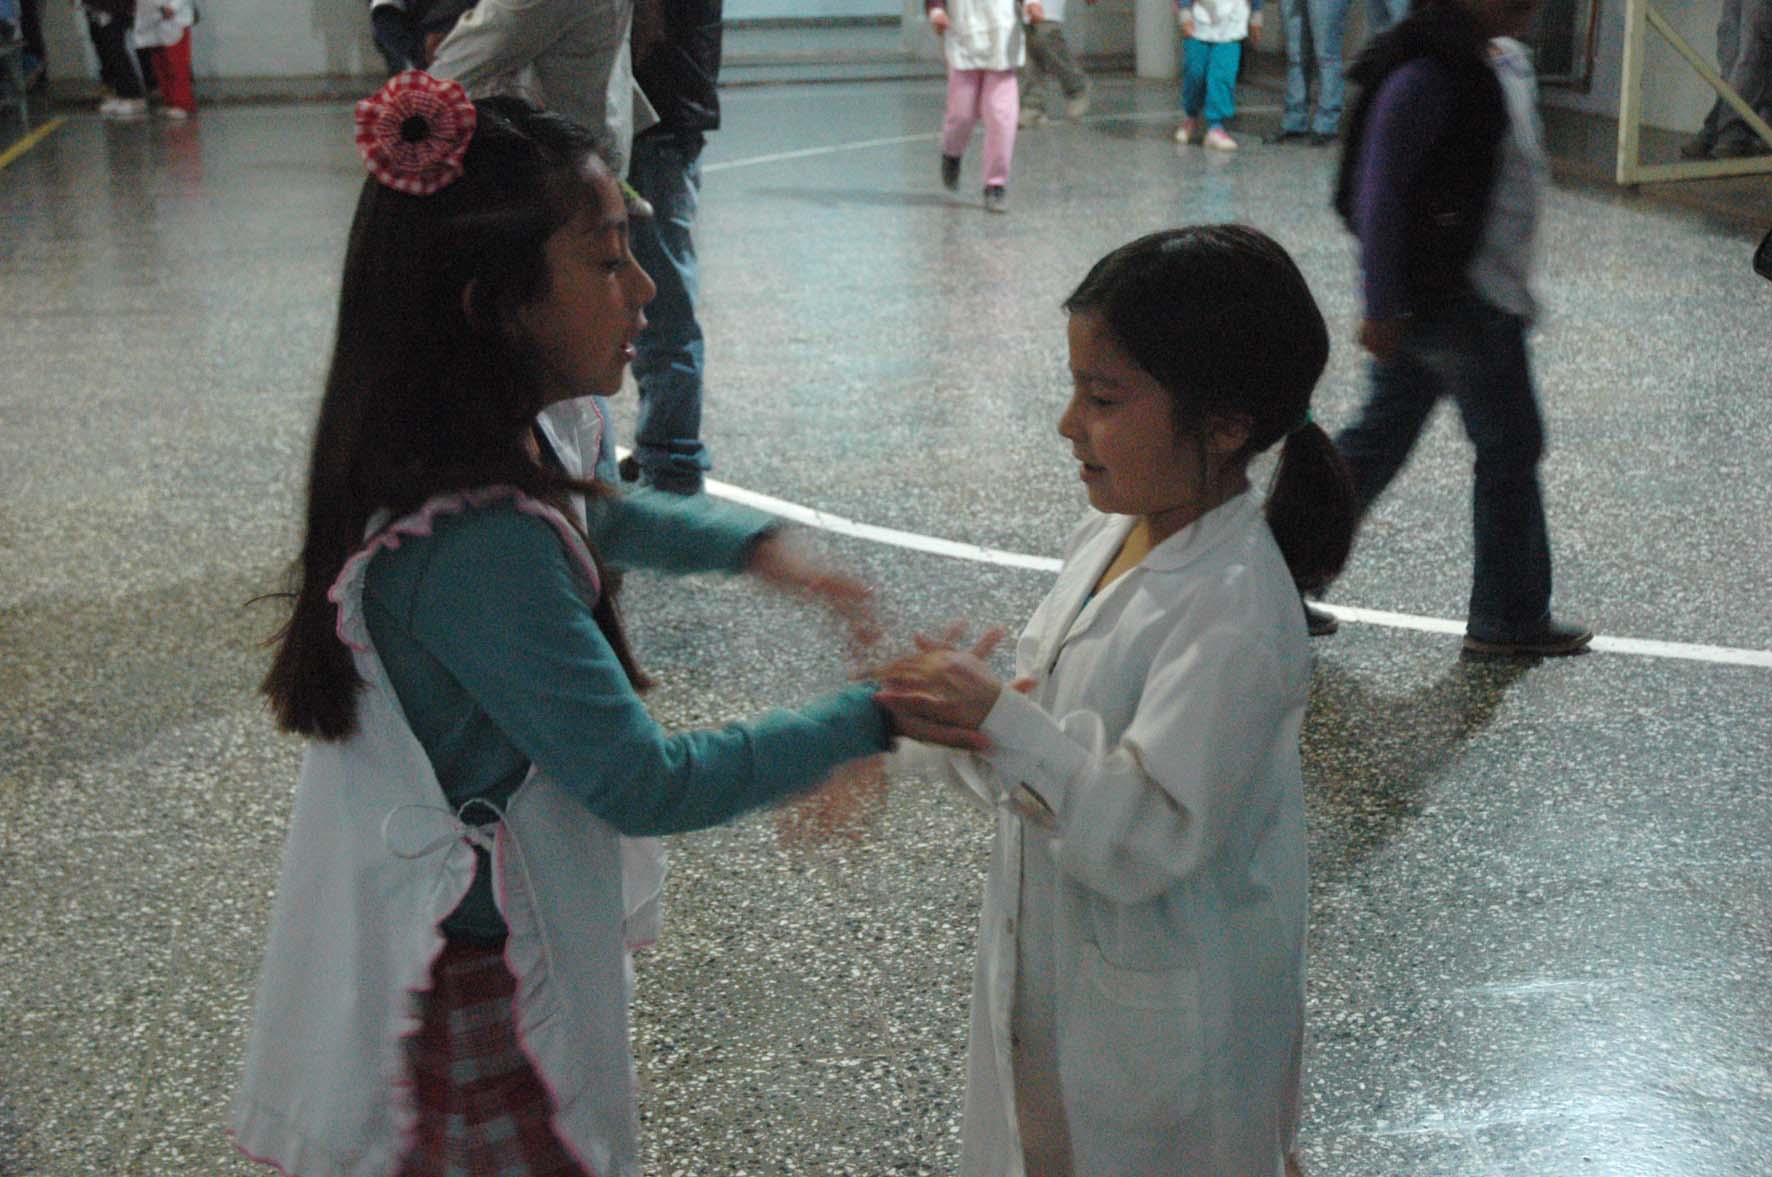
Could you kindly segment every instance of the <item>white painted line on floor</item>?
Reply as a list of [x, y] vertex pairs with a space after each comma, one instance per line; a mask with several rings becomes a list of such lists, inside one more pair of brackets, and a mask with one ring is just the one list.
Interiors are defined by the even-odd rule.
[[[711, 479], [705, 483], [708, 494], [828, 532], [920, 552], [1000, 566], [1056, 573], [1062, 564], [1058, 559], [1017, 553], [867, 524]], [[1658, 658], [1772, 669], [1772, 651], [1617, 637], [1597, 636], [1591, 645], [1595, 651]], [[1321, 607], [1343, 621], [1412, 631], [1463, 636], [1465, 622], [1322, 602]]]
[[[849, 142], [705, 164], [700, 168], [703, 174], [908, 143], [938, 141], [942, 135], [938, 130], [913, 134]], [[1076, 121], [1088, 123], [1120, 121], [1173, 121], [1179, 116], [1176, 110], [1091, 115]], [[1274, 106], [1243, 107], [1242, 113], [1276, 113], [1282, 108]]]
[[1008, 552], [855, 521], [710, 479], [705, 482], [707, 494], [751, 507], [821, 530], [897, 547], [976, 562], [1056, 573], [1062, 564], [1058, 559]]

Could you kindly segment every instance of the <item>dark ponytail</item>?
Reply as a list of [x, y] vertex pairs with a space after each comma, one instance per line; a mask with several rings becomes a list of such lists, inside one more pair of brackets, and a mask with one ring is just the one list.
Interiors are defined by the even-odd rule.
[[1231, 460], [1244, 462], [1284, 440], [1266, 505], [1267, 520], [1300, 591], [1322, 589], [1338, 574], [1351, 549], [1358, 514], [1351, 476], [1326, 432], [1309, 420], [1310, 397], [1327, 363], [1330, 337], [1321, 313], [1293, 259], [1272, 238], [1248, 226], [1221, 223], [1152, 233], [1117, 249], [1099, 261], [1063, 305], [1066, 312], [1096, 314], [1125, 353], [1173, 397], [1178, 434], [1201, 437], [1215, 422], [1238, 421], [1247, 427], [1249, 441]]
[[1266, 497], [1266, 517], [1294, 581], [1301, 592], [1322, 591], [1336, 578], [1349, 556], [1358, 519], [1358, 507], [1351, 473], [1329, 435], [1318, 425], [1310, 421], [1286, 436]]

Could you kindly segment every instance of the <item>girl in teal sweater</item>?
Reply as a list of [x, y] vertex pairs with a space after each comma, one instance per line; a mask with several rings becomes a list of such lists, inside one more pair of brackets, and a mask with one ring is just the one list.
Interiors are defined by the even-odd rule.
[[648, 492], [624, 495], [592, 475], [602, 439], [599, 397], [618, 391], [654, 287], [628, 251], [628, 205], [585, 130], [513, 98], [469, 103], [459, 86], [412, 71], [358, 107], [358, 146], [369, 167], [348, 246], [334, 353], [316, 428], [293, 609], [262, 688], [282, 728], [309, 738], [233, 1130], [242, 1149], [293, 1174], [436, 1174], [447, 1157], [478, 1158], [457, 1173], [622, 1174], [636, 1171], [623, 971], [639, 908], [657, 893], [658, 863], [635, 838], [698, 829], [811, 787], [842, 764], [886, 750], [893, 728], [866, 684], [716, 731], [664, 732], [643, 707], [639, 672], [610, 599], [608, 565], [751, 574], [830, 604], [867, 637], [866, 589], [802, 556], [758, 513]]

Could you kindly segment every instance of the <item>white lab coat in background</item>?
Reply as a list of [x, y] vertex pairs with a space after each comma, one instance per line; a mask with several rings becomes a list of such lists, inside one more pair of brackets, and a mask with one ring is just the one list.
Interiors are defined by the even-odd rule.
[[1000, 71], [1020, 68], [1025, 64], [1026, 52], [1019, 0], [946, 0], [946, 7], [952, 23], [947, 32], [941, 36], [946, 64], [951, 70], [962, 71], [973, 70]]
[[142, 49], [169, 47], [177, 45], [197, 18], [193, 0], [139, 0], [133, 31], [136, 47]]
[[1259, 27], [1263, 22], [1260, 9], [1252, 9], [1252, 0], [1187, 0], [1178, 7], [1190, 11], [1195, 24], [1194, 39], [1212, 43], [1226, 43], [1246, 40], [1252, 25]]
[[[1298, 1113], [1307, 891], [1304, 813], [1298, 741], [1310, 684], [1307, 638], [1297, 594], [1254, 494], [1247, 491], [1163, 542], [1136, 567], [1088, 599], [1134, 521], [1095, 513], [1074, 533], [1057, 583], [1028, 624], [1016, 650], [1016, 673], [1039, 679], [1031, 697], [1005, 690], [983, 727], [994, 748], [982, 757], [905, 746], [898, 769], [939, 767], [996, 815], [973, 998], [960, 1174], [970, 1177], [1279, 1177]], [[1023, 1125], [1032, 1125], [1028, 1147], [1060, 1158], [1023, 1167]]]

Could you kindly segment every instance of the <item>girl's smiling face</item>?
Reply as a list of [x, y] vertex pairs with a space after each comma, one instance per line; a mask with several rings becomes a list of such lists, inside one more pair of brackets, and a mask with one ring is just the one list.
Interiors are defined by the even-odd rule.
[[1057, 429], [1071, 444], [1091, 505], [1100, 512], [1144, 517], [1156, 542], [1174, 533], [1247, 485], [1240, 467], [1223, 460], [1241, 445], [1246, 432], [1239, 428], [1213, 430], [1198, 438], [1178, 433], [1173, 398], [1155, 378], [1136, 364], [1113, 338], [1100, 316], [1083, 310], [1072, 314], [1068, 326], [1073, 393]]
[[627, 213], [617, 184], [605, 172], [592, 182], [596, 200], [587, 202], [545, 242], [549, 286], [544, 296], [517, 311], [517, 320], [536, 352], [549, 404], [588, 395], [612, 395], [620, 390], [623, 372], [633, 357], [635, 341], [646, 321], [642, 310], [657, 290], [629, 251]]

